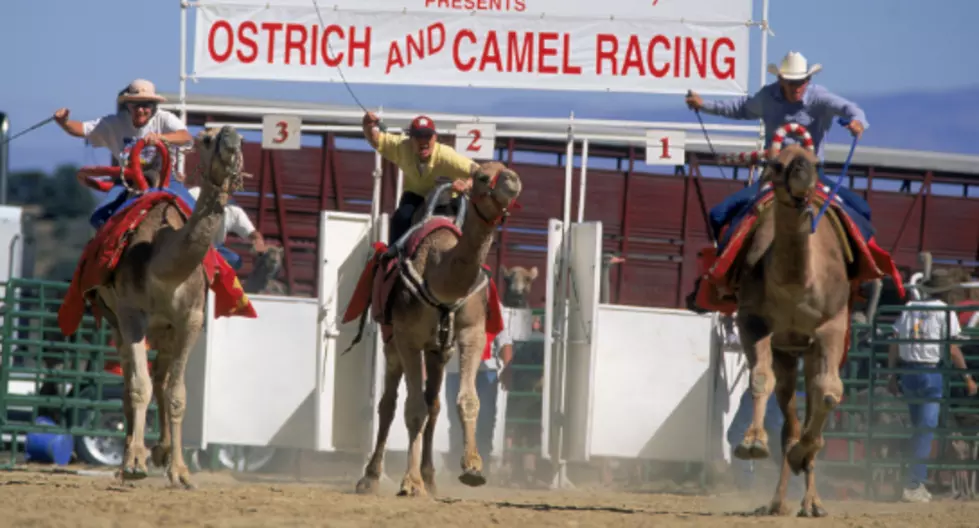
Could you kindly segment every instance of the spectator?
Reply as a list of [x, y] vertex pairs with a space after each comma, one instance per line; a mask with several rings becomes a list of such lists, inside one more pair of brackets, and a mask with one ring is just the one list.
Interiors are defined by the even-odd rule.
[[[891, 393], [909, 398], [934, 400], [923, 403], [908, 403], [913, 428], [932, 429], [937, 427], [940, 408], [939, 400], [943, 395], [943, 375], [935, 370], [941, 360], [943, 345], [938, 343], [891, 344], [888, 359], [888, 368], [896, 368], [900, 359], [901, 368], [914, 369], [912, 373], [901, 374], [900, 382], [897, 375], [890, 375], [888, 388]], [[926, 311], [906, 310], [894, 325], [899, 338], [935, 340], [961, 337], [960, 325], [957, 317], [944, 311]], [[910, 442], [913, 458], [918, 462], [911, 465], [909, 479], [902, 492], [902, 499], [907, 502], [930, 502], [931, 495], [924, 485], [927, 477], [927, 468], [923, 461], [930, 458], [934, 433], [930, 431], [913, 431]], [[949, 289], [955, 287], [955, 280], [945, 269], [933, 270], [931, 277], [921, 285], [925, 288], [942, 292], [931, 295], [924, 293], [922, 300], [913, 300], [907, 303], [906, 307], [947, 307], [944, 297]], [[949, 344], [949, 358], [955, 367], [966, 371], [967, 367], [961, 351], [957, 345]], [[963, 376], [966, 382], [968, 396], [976, 395], [977, 387], [971, 376], [967, 373]]]

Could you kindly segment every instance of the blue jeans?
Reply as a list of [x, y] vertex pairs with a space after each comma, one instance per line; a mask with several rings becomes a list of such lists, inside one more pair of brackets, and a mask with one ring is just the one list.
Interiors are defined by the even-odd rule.
[[[908, 403], [912, 427], [934, 429], [938, 424], [940, 409], [940, 403], [936, 400], [942, 397], [943, 387], [942, 373], [934, 371], [934, 367], [922, 364], [905, 364], [901, 367], [920, 369], [922, 371], [906, 374], [902, 374], [900, 378], [902, 394], [910, 398], [933, 398], [937, 401], [924, 403]], [[914, 460], [921, 461], [930, 459], [934, 433], [930, 431], [915, 431], [910, 438], [910, 448]], [[911, 463], [907, 488], [913, 489], [924, 483], [927, 478], [927, 469], [925, 463]]]
[[218, 252], [231, 266], [236, 271], [242, 267], [242, 257], [235, 252], [222, 244], [215, 247]]
[[[498, 372], [491, 370], [481, 370], [477, 372], [476, 383], [476, 389], [480, 404], [476, 427], [477, 449], [484, 460], [492, 454], [493, 440], [495, 428], [497, 409], [497, 396], [499, 388], [499, 381]], [[445, 404], [449, 406], [448, 412], [450, 429], [450, 453], [455, 456], [461, 456], [463, 449], [463, 433], [462, 424], [457, 412], [456, 403], [460, 388], [460, 373], [446, 373], [446, 390]], [[489, 465], [484, 463], [484, 468]]]

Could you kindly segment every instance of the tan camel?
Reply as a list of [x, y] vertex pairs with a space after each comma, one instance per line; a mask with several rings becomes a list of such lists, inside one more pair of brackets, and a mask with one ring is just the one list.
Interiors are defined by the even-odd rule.
[[441, 404], [439, 396], [443, 381], [444, 367], [451, 356], [453, 341], [460, 355], [460, 389], [457, 406], [464, 431], [464, 454], [461, 460], [462, 474], [459, 478], [465, 485], [478, 486], [486, 483], [482, 471], [482, 460], [476, 446], [475, 425], [480, 406], [475, 387], [475, 379], [486, 341], [485, 322], [489, 299], [482, 268], [498, 226], [522, 190], [518, 174], [498, 162], [486, 162], [474, 179], [460, 237], [448, 229], [435, 230], [424, 238], [409, 261], [427, 286], [424, 297], [430, 296], [447, 307], [461, 302], [454, 314], [454, 320], [445, 327], [442, 310], [399, 285], [390, 298], [393, 336], [384, 348], [386, 363], [384, 392], [378, 406], [379, 424], [375, 449], [357, 486], [358, 493], [376, 492], [383, 467], [383, 456], [388, 433], [396, 411], [398, 386], [403, 374], [408, 390], [404, 413], [409, 440], [408, 465], [398, 496], [423, 496], [436, 493], [432, 441]]
[[[123, 405], [126, 422], [126, 443], [121, 474], [123, 480], [135, 480], [147, 477], [146, 448], [144, 442], [146, 411], [152, 396], [156, 397], [159, 409], [160, 441], [152, 450], [153, 464], [165, 468], [171, 484], [193, 488], [190, 473], [184, 461], [181, 437], [186, 398], [184, 374], [189, 355], [204, 324], [208, 283], [202, 263], [211, 245], [212, 235], [219, 228], [228, 196], [241, 182], [242, 138], [232, 127], [205, 130], [196, 138], [201, 174], [201, 192], [191, 215], [188, 219], [169, 201], [161, 202], [149, 209], [131, 237], [110, 281], [97, 288], [97, 303], [113, 328], [113, 338], [123, 366], [124, 380]], [[152, 343], [157, 352], [150, 377], [145, 340]], [[151, 187], [157, 186], [159, 175], [149, 177]]]
[[[737, 324], [750, 369], [754, 406], [753, 420], [733, 454], [741, 459], [766, 458], [769, 453], [767, 434], [763, 426], [767, 401], [774, 390], [785, 421], [782, 433], [783, 460], [779, 482], [770, 506], [761, 510], [773, 514], [785, 514], [789, 511], [784, 503], [790, 472], [806, 471], [806, 489], [799, 515], [826, 516], [815, 486], [815, 458], [824, 445], [823, 430], [828, 416], [841, 400], [843, 389], [839, 374], [848, 324], [850, 285], [841, 241], [828, 218], [823, 218], [811, 234], [811, 221], [814, 211], [810, 198], [818, 181], [817, 168], [819, 161], [812, 152], [797, 145], [790, 145], [778, 153], [763, 175], [770, 180], [776, 193], [770, 210], [758, 220], [757, 228], [747, 248], [739, 271]], [[802, 431], [796, 408], [797, 372], [800, 356], [803, 360], [807, 400], [805, 422]]]
[[508, 268], [505, 266], [501, 266], [501, 270], [503, 277], [505, 286], [502, 298], [503, 306], [525, 308], [529, 307], [529, 300], [533, 282], [538, 276], [538, 268], [534, 266], [528, 269], [521, 266], [515, 266]]

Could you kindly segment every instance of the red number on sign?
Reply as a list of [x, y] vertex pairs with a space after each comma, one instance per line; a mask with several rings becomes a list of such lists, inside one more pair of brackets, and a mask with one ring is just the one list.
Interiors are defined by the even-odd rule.
[[275, 126], [278, 128], [278, 135], [273, 139], [273, 143], [282, 143], [286, 141], [289, 137], [288, 126], [285, 121], [278, 121]]
[[471, 135], [473, 139], [466, 149], [468, 151], [479, 152], [482, 146], [477, 144], [481, 137], [481, 133], [479, 129], [474, 129], [469, 131], [469, 135]]
[[670, 159], [671, 157], [669, 150], [669, 137], [664, 137], [660, 139], [661, 147], [661, 154], [660, 159]]

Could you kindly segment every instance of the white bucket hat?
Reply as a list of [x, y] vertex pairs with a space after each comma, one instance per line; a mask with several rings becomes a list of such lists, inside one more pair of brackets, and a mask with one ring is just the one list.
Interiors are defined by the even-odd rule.
[[800, 52], [789, 51], [781, 62], [780, 66], [776, 67], [775, 64], [769, 64], [768, 68], [768, 72], [783, 79], [790, 80], [801, 80], [809, 77], [822, 70], [822, 65], [817, 63], [809, 67], [806, 58]]
[[155, 93], [155, 85], [150, 81], [143, 79], [136, 79], [130, 83], [128, 87], [117, 98], [117, 103], [125, 103], [141, 101], [160, 102], [165, 102], [167, 99]]

